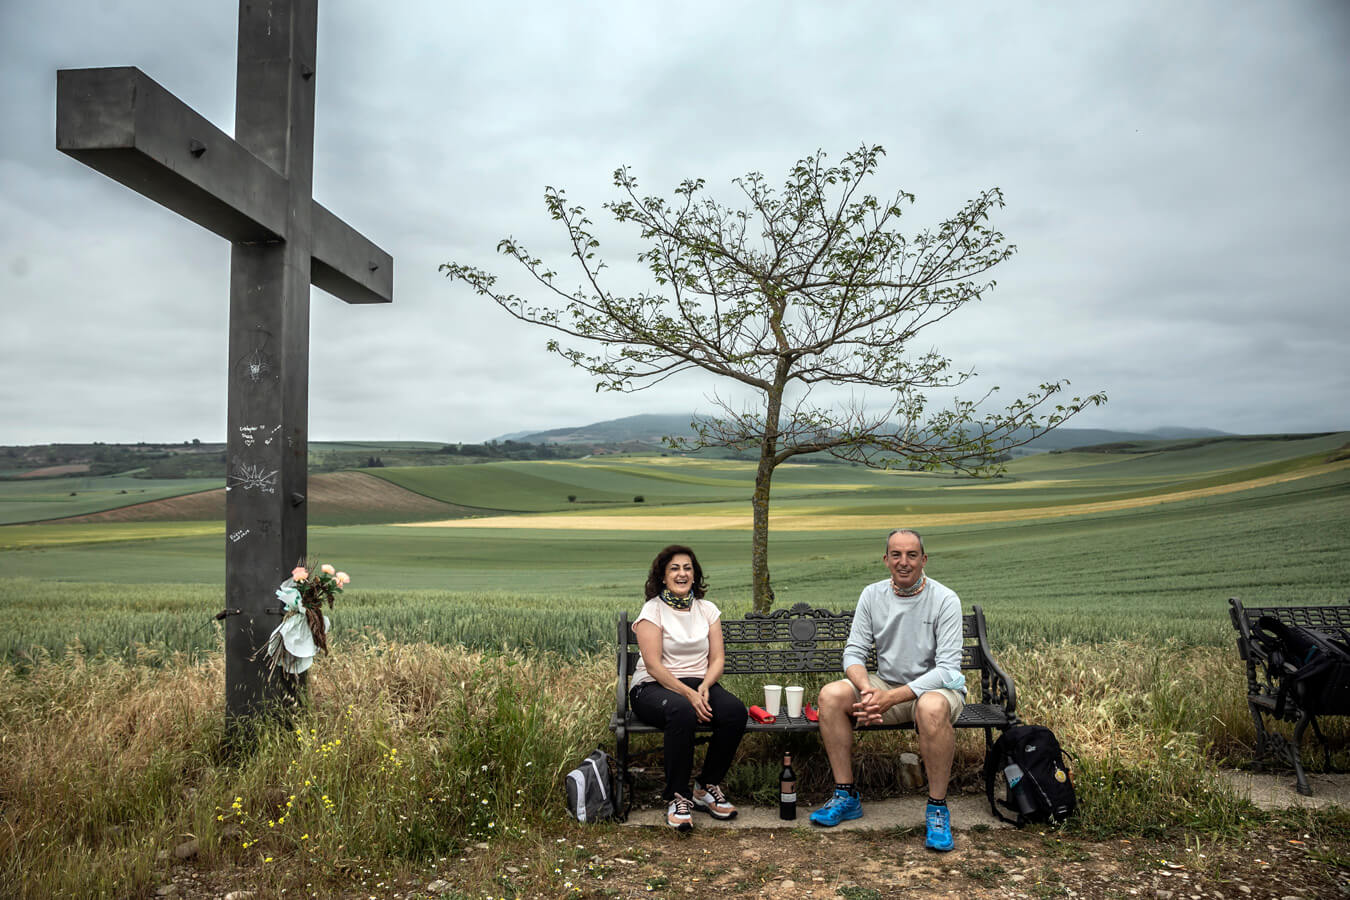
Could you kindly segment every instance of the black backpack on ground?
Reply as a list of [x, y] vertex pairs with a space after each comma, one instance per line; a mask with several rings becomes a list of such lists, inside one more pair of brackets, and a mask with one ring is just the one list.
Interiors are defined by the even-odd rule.
[[1334, 636], [1309, 627], [1287, 624], [1270, 615], [1262, 615], [1252, 631], [1252, 637], [1266, 651], [1269, 673], [1279, 684], [1275, 713], [1276, 718], [1283, 717], [1288, 695], [1292, 692], [1300, 708], [1313, 715], [1350, 713], [1350, 637], [1343, 628]]
[[568, 773], [565, 783], [566, 795], [569, 812], [578, 822], [590, 823], [624, 818], [616, 806], [616, 779], [609, 754], [597, 748], [576, 767]]
[[[1018, 725], [1007, 729], [994, 744], [985, 761], [985, 779], [987, 795], [993, 814], [1001, 820], [1021, 827], [1030, 823], [1059, 823], [1069, 818], [1076, 809], [1076, 797], [1065, 753], [1051, 730], [1041, 726]], [[995, 800], [996, 782], [1002, 775], [1007, 790], [1003, 800]], [[1014, 819], [1000, 812], [1000, 805], [1016, 814]]]

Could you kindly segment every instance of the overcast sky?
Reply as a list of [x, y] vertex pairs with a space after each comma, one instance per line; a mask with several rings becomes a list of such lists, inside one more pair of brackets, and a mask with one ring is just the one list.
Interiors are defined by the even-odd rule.
[[[1075, 392], [1107, 391], [1111, 401], [1074, 424], [1129, 429], [1186, 424], [1246, 433], [1350, 429], [1350, 3], [1231, 0], [1137, 3], [688, 2], [677, 4], [320, 0], [314, 197], [395, 256], [395, 303], [352, 307], [316, 290], [312, 307], [310, 439], [481, 440], [508, 432], [572, 425], [633, 414], [707, 409], [711, 383], [690, 376], [637, 395], [596, 394], [590, 377], [543, 350], [548, 337], [437, 273], [450, 260], [511, 273], [495, 244], [509, 234], [562, 267], [561, 232], [542, 207], [543, 187], [554, 184], [601, 217], [615, 167], [630, 165], [646, 191], [668, 195], [683, 177], [705, 177], [713, 196], [734, 200], [731, 178], [758, 170], [779, 184], [794, 161], [821, 147], [835, 159], [864, 142], [888, 149], [872, 193], [914, 192], [906, 231], [942, 221], [983, 188], [1001, 186], [1009, 204], [994, 220], [1019, 253], [996, 273], [999, 287], [943, 325], [933, 345], [1010, 396], [1065, 377]], [[237, 4], [229, 0], [0, 0], [0, 324], [0, 442], [223, 440], [225, 423], [229, 246], [221, 239], [53, 149], [57, 68], [135, 65], [228, 133], [233, 133]], [[616, 264], [634, 258], [639, 245], [608, 228], [602, 254]]]

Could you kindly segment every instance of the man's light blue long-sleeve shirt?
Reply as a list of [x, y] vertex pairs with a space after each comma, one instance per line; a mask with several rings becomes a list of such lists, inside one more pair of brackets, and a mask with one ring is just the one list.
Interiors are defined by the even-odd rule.
[[963, 633], [962, 611], [957, 593], [928, 577], [923, 590], [914, 597], [896, 597], [889, 579], [869, 585], [861, 592], [843, 655], [843, 669], [855, 664], [865, 665], [868, 652], [875, 644], [877, 651], [877, 674], [892, 685], [908, 684], [916, 695], [939, 688], [947, 688], [965, 694], [965, 678], [961, 668]]

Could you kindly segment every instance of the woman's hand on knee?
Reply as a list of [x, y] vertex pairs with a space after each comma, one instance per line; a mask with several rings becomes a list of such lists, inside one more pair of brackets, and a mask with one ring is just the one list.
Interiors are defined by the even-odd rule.
[[690, 688], [686, 685], [686, 691], [685, 696], [692, 707], [699, 722], [709, 722], [712, 718], [712, 711], [707, 694], [707, 685], [702, 685], [697, 689]]

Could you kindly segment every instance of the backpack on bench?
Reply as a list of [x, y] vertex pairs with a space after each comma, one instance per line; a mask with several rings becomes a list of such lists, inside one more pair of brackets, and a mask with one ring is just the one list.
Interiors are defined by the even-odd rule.
[[[1076, 797], [1071, 774], [1064, 752], [1052, 730], [1041, 726], [1018, 725], [1007, 729], [994, 744], [986, 759], [984, 771], [987, 795], [993, 814], [1001, 820], [1022, 827], [1028, 823], [1064, 822], [1076, 810]], [[1000, 801], [995, 798], [996, 781], [1002, 774], [1006, 787], [1005, 798]], [[1016, 814], [1014, 819], [1000, 812], [1000, 805]]]
[[1292, 692], [1300, 708], [1312, 715], [1329, 714], [1350, 714], [1350, 637], [1342, 628], [1336, 637], [1312, 628], [1284, 623], [1274, 616], [1262, 615], [1252, 630], [1252, 637], [1266, 651], [1268, 673], [1279, 686], [1276, 701], [1275, 717], [1283, 717], [1288, 695]]

